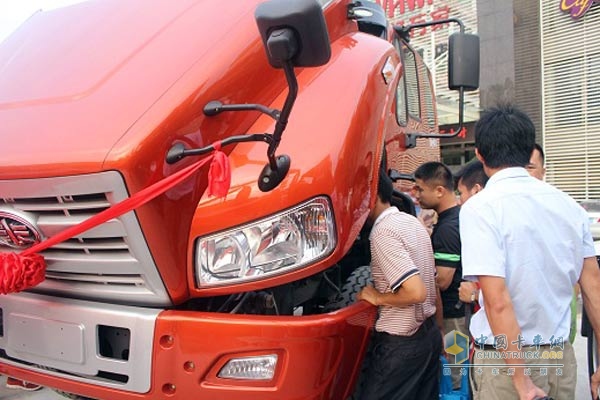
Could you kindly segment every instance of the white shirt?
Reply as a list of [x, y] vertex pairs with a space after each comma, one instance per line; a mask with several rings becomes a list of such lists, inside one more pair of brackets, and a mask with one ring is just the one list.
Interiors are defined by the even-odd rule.
[[[570, 304], [573, 287], [580, 277], [584, 258], [593, 257], [595, 253], [586, 212], [569, 196], [550, 185], [529, 176], [525, 168], [507, 168], [495, 173], [489, 180], [485, 189], [463, 205], [460, 214], [460, 231], [462, 243], [463, 276], [469, 280], [477, 280], [477, 275], [503, 277], [511, 297], [516, 316], [525, 344], [534, 344], [534, 337], [541, 335], [542, 343], [550, 343], [551, 336], [555, 340], [568, 340], [570, 325]], [[493, 336], [485, 311], [483, 296], [479, 296], [481, 309], [472, 317], [470, 328], [473, 337], [478, 341], [487, 336], [486, 344], [494, 344]]]

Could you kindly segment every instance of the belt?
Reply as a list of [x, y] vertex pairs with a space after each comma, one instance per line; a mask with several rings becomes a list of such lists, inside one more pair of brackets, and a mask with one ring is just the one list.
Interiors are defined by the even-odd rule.
[[425, 335], [434, 328], [436, 328], [436, 323], [433, 315], [425, 320], [414, 334], [408, 336], [392, 334], [387, 332], [379, 331], [374, 332], [375, 337], [380, 341], [392, 341], [403, 340], [416, 339], [427, 336]]

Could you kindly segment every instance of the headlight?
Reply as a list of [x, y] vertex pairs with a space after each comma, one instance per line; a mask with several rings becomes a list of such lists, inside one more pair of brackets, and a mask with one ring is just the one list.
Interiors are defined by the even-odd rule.
[[198, 239], [196, 251], [196, 278], [200, 287], [254, 280], [286, 271], [296, 269], [329, 255], [336, 246], [335, 226], [329, 201], [323, 197], [319, 197], [287, 211], [229, 231]]
[[236, 358], [229, 360], [225, 366], [220, 370], [217, 376], [220, 378], [229, 379], [258, 380], [272, 380], [275, 374], [278, 358], [276, 354], [252, 357]]

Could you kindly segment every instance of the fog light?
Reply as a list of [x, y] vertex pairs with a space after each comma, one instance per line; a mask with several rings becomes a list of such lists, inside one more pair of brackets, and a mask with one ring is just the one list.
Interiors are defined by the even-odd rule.
[[269, 355], [252, 357], [248, 357], [231, 359], [218, 373], [218, 378], [233, 379], [264, 380], [269, 380], [273, 379], [277, 363], [278, 356], [273, 354], [274, 355]]

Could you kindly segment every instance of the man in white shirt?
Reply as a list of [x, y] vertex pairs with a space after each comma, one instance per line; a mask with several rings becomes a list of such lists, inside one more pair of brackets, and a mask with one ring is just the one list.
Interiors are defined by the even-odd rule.
[[[581, 283], [584, 302], [596, 334], [600, 334], [600, 275], [586, 213], [572, 198], [555, 188], [530, 176], [525, 169], [534, 147], [535, 129], [530, 119], [518, 109], [506, 106], [485, 111], [476, 125], [475, 140], [476, 153], [490, 179], [483, 191], [463, 205], [460, 215], [460, 232], [462, 240], [463, 273], [466, 279], [478, 281], [481, 287], [480, 309], [471, 320], [470, 330], [477, 343], [474, 358], [475, 368], [472, 378], [474, 399], [497, 400], [531, 400], [548, 395], [556, 399], [575, 399], [576, 363], [572, 347], [568, 341], [570, 322], [570, 303], [573, 284]], [[600, 371], [591, 377], [591, 391], [596, 394], [600, 381]], [[549, 358], [554, 351], [555, 359]]]

